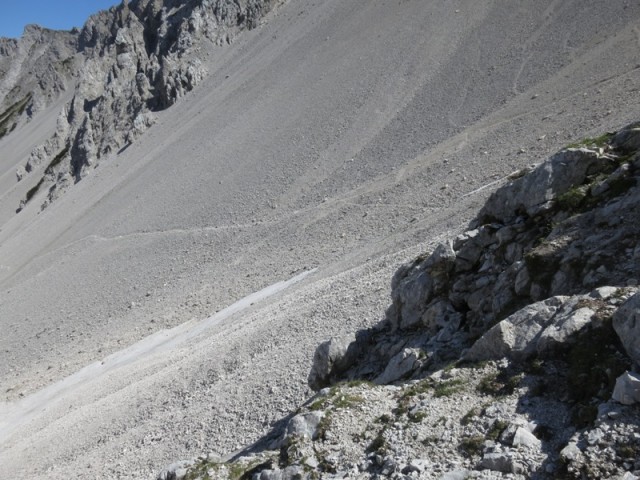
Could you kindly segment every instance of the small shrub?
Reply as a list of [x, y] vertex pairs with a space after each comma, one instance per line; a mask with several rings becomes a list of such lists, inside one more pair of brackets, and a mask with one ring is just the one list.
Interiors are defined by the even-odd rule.
[[565, 211], [574, 212], [578, 211], [581, 205], [588, 194], [588, 186], [581, 186], [575, 187], [560, 195], [556, 199], [556, 204], [560, 209]]
[[399, 406], [393, 409], [392, 412], [396, 417], [399, 417], [403, 415], [408, 413], [408, 407], [406, 403], [400, 403]]
[[392, 418], [391, 416], [387, 414], [383, 414], [375, 420], [375, 422], [381, 424], [386, 425], [392, 422]]
[[525, 365], [525, 371], [530, 374], [537, 375], [543, 375], [545, 372], [544, 365], [544, 361], [540, 359], [535, 359]]
[[623, 459], [636, 459], [639, 453], [637, 447], [632, 445], [626, 444], [616, 445], [616, 450], [618, 455]]
[[507, 422], [499, 420], [495, 420], [490, 428], [487, 433], [487, 439], [494, 441], [496, 441], [508, 426]]
[[384, 436], [384, 432], [386, 431], [386, 427], [381, 430], [368, 446], [366, 450], [368, 452], [376, 452], [387, 449], [387, 442]]
[[480, 410], [475, 407], [470, 410], [461, 418], [460, 423], [461, 425], [465, 426], [471, 423], [473, 419], [477, 417], [480, 413]]
[[476, 388], [478, 392], [486, 395], [499, 396], [511, 395], [519, 385], [522, 378], [522, 375], [511, 375], [506, 371], [502, 371], [495, 374], [488, 374], [481, 379]]
[[322, 441], [326, 440], [326, 434], [331, 427], [331, 417], [329, 414], [325, 414], [321, 419], [318, 425], [317, 433], [318, 439]]
[[594, 138], [588, 137], [581, 140], [582, 141], [571, 143], [564, 148], [580, 148], [584, 147], [599, 148], [603, 148], [609, 144], [614, 134], [615, 133], [608, 132]]
[[470, 457], [474, 456], [478, 456], [482, 454], [484, 446], [484, 438], [481, 436], [473, 436], [471, 437], [467, 437], [462, 439], [458, 446], [458, 450], [462, 453]]
[[418, 412], [411, 414], [411, 412], [408, 416], [410, 422], [416, 423], [420, 423], [423, 419], [427, 417], [427, 413], [423, 412], [418, 411]]

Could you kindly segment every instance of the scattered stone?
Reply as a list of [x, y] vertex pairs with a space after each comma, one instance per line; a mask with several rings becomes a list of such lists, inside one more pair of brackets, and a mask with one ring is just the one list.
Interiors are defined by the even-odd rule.
[[323, 412], [310, 412], [308, 413], [300, 414], [293, 417], [289, 422], [287, 426], [285, 437], [286, 438], [296, 437], [300, 439], [308, 439], [312, 440], [317, 438], [318, 427], [324, 416]]
[[393, 382], [402, 378], [415, 370], [419, 364], [420, 352], [415, 349], [405, 349], [392, 358], [382, 374], [373, 381], [378, 384], [385, 384]]
[[482, 468], [501, 472], [506, 473], [511, 473], [513, 469], [513, 460], [512, 456], [508, 453], [504, 452], [497, 452], [495, 453], [486, 453], [483, 457], [481, 463]]
[[561, 450], [560, 455], [565, 461], [570, 462], [578, 460], [582, 455], [582, 451], [578, 447], [576, 443], [570, 442]]
[[353, 337], [344, 337], [342, 338], [333, 338], [319, 345], [315, 352], [312, 367], [308, 379], [309, 386], [314, 390], [318, 390], [325, 387], [330, 384], [331, 374], [335, 375], [346, 369], [349, 365], [350, 358], [347, 354]]
[[519, 427], [516, 431], [512, 443], [514, 447], [522, 446], [528, 448], [532, 448], [539, 449], [541, 446], [541, 441], [525, 428]]
[[631, 405], [640, 402], [640, 375], [632, 372], [626, 372], [616, 379], [615, 387], [612, 395], [612, 399], [624, 405]]

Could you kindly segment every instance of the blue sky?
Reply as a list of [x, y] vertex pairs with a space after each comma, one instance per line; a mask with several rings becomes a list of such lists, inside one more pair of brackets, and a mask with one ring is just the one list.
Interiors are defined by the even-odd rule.
[[0, 0], [0, 36], [17, 38], [21, 35], [25, 25], [35, 23], [48, 28], [68, 30], [75, 26], [82, 26], [90, 14], [121, 3], [121, 0]]

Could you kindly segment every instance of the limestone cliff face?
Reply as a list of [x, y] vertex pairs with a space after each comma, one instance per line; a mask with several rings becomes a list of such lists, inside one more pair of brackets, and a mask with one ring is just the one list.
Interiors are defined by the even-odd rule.
[[[27, 118], [65, 92], [74, 92], [60, 113], [55, 135], [34, 150], [25, 165], [17, 173], [18, 181], [31, 172], [42, 176], [38, 189], [49, 188], [43, 207], [55, 199], [71, 185], [79, 181], [104, 158], [130, 144], [154, 122], [154, 112], [168, 108], [196, 86], [208, 72], [198, 57], [200, 49], [228, 44], [239, 31], [256, 27], [259, 19], [274, 6], [275, 0], [140, 0], [128, 2], [91, 16], [81, 31], [55, 32], [29, 26], [20, 40], [4, 39], [0, 42], [0, 94], [3, 104], [17, 121]], [[39, 192], [35, 191], [23, 200], [18, 210]], [[23, 99], [25, 106], [14, 105]]]
[[0, 110], [5, 111], [12, 105], [30, 95], [29, 110], [30, 115], [46, 106], [63, 92], [72, 86], [72, 79], [74, 75], [72, 67], [72, 59], [78, 49], [78, 31], [67, 32], [45, 29], [35, 25], [28, 25], [20, 39], [0, 38]]

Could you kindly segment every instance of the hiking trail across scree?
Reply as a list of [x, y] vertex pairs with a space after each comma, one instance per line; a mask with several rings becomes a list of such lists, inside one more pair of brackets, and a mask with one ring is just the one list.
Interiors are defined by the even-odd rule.
[[120, 368], [160, 353], [166, 353], [190, 340], [235, 314], [258, 302], [276, 294], [299, 282], [318, 269], [311, 269], [303, 272], [285, 281], [280, 281], [243, 298], [202, 321], [189, 321], [168, 330], [159, 331], [124, 349], [108, 356], [83, 368], [75, 373], [14, 403], [0, 403], [0, 445], [9, 440], [15, 430], [31, 420], [48, 407], [74, 392], [78, 388]]

